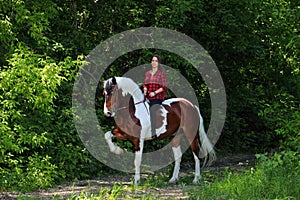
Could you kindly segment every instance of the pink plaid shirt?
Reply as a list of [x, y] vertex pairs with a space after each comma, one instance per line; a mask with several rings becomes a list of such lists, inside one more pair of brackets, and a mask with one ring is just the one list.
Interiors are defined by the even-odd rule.
[[[148, 70], [145, 75], [144, 88], [147, 88], [147, 95], [149, 100], [159, 99], [160, 100], [164, 100], [164, 95], [166, 88], [166, 78], [165, 73], [159, 70], [158, 69], [154, 75], [152, 75], [152, 70]], [[153, 97], [150, 97], [149, 94], [159, 89], [160, 88], [164, 89], [163, 90], [162, 92], [158, 93]]]

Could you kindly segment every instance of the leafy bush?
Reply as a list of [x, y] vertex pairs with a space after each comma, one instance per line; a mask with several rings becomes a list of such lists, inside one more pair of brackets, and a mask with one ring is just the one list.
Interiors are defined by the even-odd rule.
[[[72, 123], [71, 113], [68, 114], [69, 120], [67, 124], [61, 112], [56, 116], [58, 110], [55, 105], [55, 101], [58, 97], [58, 90], [63, 82], [67, 80], [66, 70], [70, 74], [69, 68], [80, 64], [76, 61], [72, 61], [68, 58], [61, 62], [57, 63], [53, 60], [45, 56], [34, 53], [21, 44], [8, 62], [9, 65], [0, 71], [0, 104], [2, 109], [0, 114], [1, 118], [0, 129], [0, 188], [16, 188], [23, 189], [48, 187], [56, 181], [58, 177], [65, 177], [60, 172], [68, 173], [72, 170], [60, 171], [62, 167], [58, 164], [67, 163], [74, 159], [72, 155], [67, 157], [58, 153], [61, 152], [66, 152], [70, 143], [57, 142], [60, 132], [56, 132], [57, 125], [68, 128], [63, 130], [66, 134], [70, 131], [68, 124]], [[62, 162], [56, 154], [60, 155], [66, 161]], [[83, 148], [77, 149], [77, 151], [81, 152]], [[75, 139], [77, 146], [79, 142]]]

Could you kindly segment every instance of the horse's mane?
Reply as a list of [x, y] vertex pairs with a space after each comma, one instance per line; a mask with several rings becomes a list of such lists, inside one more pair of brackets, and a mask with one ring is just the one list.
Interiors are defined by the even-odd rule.
[[140, 101], [142, 101], [144, 98], [143, 94], [139, 87], [132, 79], [125, 77], [115, 77], [117, 82], [118, 88], [122, 89], [123, 93], [127, 94], [128, 93], [132, 96], [135, 102]]

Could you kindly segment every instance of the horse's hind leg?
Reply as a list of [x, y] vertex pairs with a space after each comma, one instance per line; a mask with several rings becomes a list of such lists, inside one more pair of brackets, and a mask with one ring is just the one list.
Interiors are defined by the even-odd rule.
[[134, 181], [135, 185], [139, 185], [140, 181], [140, 168], [142, 160], [142, 155], [143, 151], [144, 141], [145, 140], [141, 139], [140, 138], [139, 143], [140, 150], [136, 151], [135, 154], [135, 158], [134, 162], [135, 166], [135, 174], [134, 179], [135, 179]]
[[181, 136], [176, 136], [172, 141], [172, 148], [174, 156], [175, 162], [174, 170], [173, 173], [172, 177], [169, 181], [169, 183], [173, 184], [174, 183], [178, 180], [180, 168], [181, 159], [182, 157], [182, 153], [180, 145]]
[[193, 182], [193, 184], [198, 184], [200, 181], [201, 176], [200, 173], [200, 161], [198, 157], [198, 156], [195, 155], [195, 153], [193, 153], [194, 158], [195, 162], [195, 176]]
[[180, 168], [180, 166], [182, 154], [181, 150], [180, 145], [177, 147], [172, 147], [173, 152], [175, 160], [175, 164], [173, 173], [172, 177], [169, 182], [170, 183], [172, 184], [176, 182], [178, 179]]
[[200, 173], [200, 160], [198, 156], [199, 154], [198, 137], [197, 137], [192, 141], [191, 146], [191, 147], [193, 154], [195, 162], [195, 176], [193, 182], [194, 184], [198, 184], [200, 181], [201, 176]]

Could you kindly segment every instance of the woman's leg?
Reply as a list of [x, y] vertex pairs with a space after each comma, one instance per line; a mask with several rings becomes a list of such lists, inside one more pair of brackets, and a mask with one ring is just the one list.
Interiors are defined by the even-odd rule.
[[162, 102], [161, 100], [151, 100], [150, 103], [150, 112], [151, 128], [151, 134], [153, 139], [157, 137], [156, 134], [156, 115], [159, 108]]

